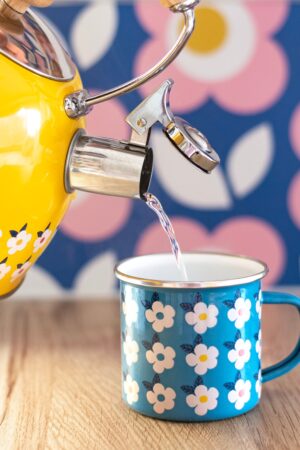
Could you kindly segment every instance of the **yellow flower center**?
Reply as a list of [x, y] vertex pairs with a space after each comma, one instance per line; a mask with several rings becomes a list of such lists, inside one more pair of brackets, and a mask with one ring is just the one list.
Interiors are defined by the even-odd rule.
[[199, 316], [199, 320], [203, 320], [202, 321], [206, 320], [208, 316], [207, 315], [206, 313], [201, 313]]
[[208, 360], [208, 356], [205, 354], [204, 354], [200, 356], [199, 359], [200, 362], [206, 362]]
[[208, 397], [204, 395], [203, 395], [199, 397], [199, 402], [202, 403], [206, 403], [208, 401]]
[[[227, 36], [228, 32], [228, 27], [224, 17], [219, 11], [211, 7], [202, 7], [195, 10], [196, 18], [196, 25], [195, 30], [187, 45], [190, 51], [206, 54], [217, 50], [221, 47]], [[181, 29], [182, 24], [181, 22], [180, 27]]]
[[16, 242], [17, 247], [18, 246], [22, 244], [23, 242], [23, 240], [22, 239], [18, 239]]

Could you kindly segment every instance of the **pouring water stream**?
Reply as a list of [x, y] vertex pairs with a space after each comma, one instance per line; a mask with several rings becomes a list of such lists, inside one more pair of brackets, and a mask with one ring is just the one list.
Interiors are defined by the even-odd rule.
[[184, 265], [182, 253], [180, 247], [176, 238], [175, 232], [171, 222], [169, 218], [165, 212], [160, 202], [154, 195], [150, 193], [146, 193], [144, 196], [146, 203], [150, 209], [154, 211], [158, 217], [163, 228], [169, 239], [171, 246], [172, 251], [174, 256], [176, 260], [177, 266], [182, 277], [182, 281], [188, 281], [188, 277], [185, 265]]

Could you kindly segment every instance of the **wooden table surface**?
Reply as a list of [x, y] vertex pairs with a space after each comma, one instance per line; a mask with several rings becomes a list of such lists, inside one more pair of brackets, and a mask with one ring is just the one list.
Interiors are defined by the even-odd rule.
[[[121, 401], [119, 339], [119, 307], [117, 302], [23, 302], [8, 301], [0, 303], [0, 450], [21, 450], [52, 449], [65, 450], [122, 449], [126, 450], [221, 449], [235, 450], [244, 449], [292, 450], [300, 449], [300, 383], [299, 370], [264, 386], [261, 406], [248, 414], [232, 420], [211, 423], [197, 424], [170, 423], [146, 418], [127, 409]], [[282, 357], [293, 346], [299, 329], [298, 316], [291, 307], [272, 307], [264, 310], [264, 364]]]

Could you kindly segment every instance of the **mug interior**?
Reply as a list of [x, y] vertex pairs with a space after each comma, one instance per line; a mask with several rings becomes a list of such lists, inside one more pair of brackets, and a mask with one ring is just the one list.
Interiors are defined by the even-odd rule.
[[229, 286], [251, 282], [262, 278], [267, 274], [268, 270], [267, 266], [263, 262], [242, 256], [213, 253], [188, 253], [183, 255], [183, 260], [188, 276], [188, 281], [184, 280], [177, 266], [173, 254], [158, 254], [135, 257], [124, 261], [119, 264], [116, 269], [116, 276], [121, 280], [134, 284], [146, 286], [156, 286], [176, 288], [214, 287]]

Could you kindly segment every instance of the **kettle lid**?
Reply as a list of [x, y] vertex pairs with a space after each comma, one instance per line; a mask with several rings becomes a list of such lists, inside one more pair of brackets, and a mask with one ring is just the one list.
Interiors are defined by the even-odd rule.
[[29, 70], [39, 75], [58, 81], [65, 81], [73, 79], [76, 73], [76, 69], [70, 57], [55, 34], [37, 14], [29, 10], [17, 21], [18, 27], [9, 26], [8, 20], [0, 19], [0, 53]]

